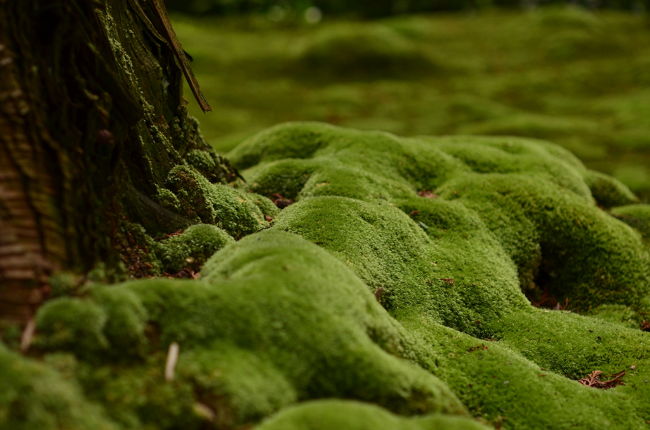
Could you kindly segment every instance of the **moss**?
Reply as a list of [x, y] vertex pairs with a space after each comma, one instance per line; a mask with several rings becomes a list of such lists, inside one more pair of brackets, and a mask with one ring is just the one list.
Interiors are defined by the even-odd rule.
[[155, 352], [142, 359], [139, 366], [116, 365], [112, 366], [104, 365], [100, 367], [82, 363], [78, 365], [74, 375], [77, 379], [89, 398], [103, 405], [107, 413], [118, 425], [120, 429], [137, 429], [141, 428], [162, 429], [172, 429], [176, 428], [193, 429], [205, 428], [206, 421], [196, 408], [195, 393], [191, 384], [183, 380], [165, 381], [163, 374], [165, 366], [165, 355], [159, 352]]
[[79, 288], [82, 283], [79, 275], [71, 272], [61, 271], [52, 275], [49, 280], [49, 284], [51, 289], [50, 296], [55, 297], [71, 295]]
[[[226, 411], [220, 423], [225, 426], [263, 417], [299, 399], [330, 397], [356, 398], [372, 402], [399, 413], [447, 412], [463, 415], [464, 409], [442, 382], [407, 360], [416, 354], [408, 337], [383, 310], [364, 284], [342, 263], [325, 251], [297, 236], [281, 232], [263, 232], [249, 236], [217, 253], [204, 269], [204, 282], [156, 280], [135, 282], [115, 287], [97, 287], [88, 299], [63, 299], [53, 302], [41, 311], [37, 344], [40, 352], [70, 351], [82, 359], [76, 374], [83, 386], [91, 387], [107, 408], [146, 422], [152, 419], [141, 411], [152, 409], [160, 396], [184, 396], [183, 405], [200, 404], [214, 411]], [[162, 352], [170, 342], [177, 342], [181, 349], [176, 381], [169, 387], [155, 387], [157, 378], [162, 378]], [[100, 342], [77, 344], [68, 336], [65, 341], [52, 341], [53, 333], [69, 331], [78, 321], [80, 327], [92, 326], [92, 333]], [[186, 422], [187, 407], [167, 411], [167, 423], [159, 428], [172, 428]], [[122, 326], [126, 335], [118, 338], [104, 317], [87, 318], [88, 309], [95, 309], [94, 315], [109, 315], [115, 329]], [[130, 350], [118, 366], [109, 351], [123, 351], [124, 342], [130, 343]], [[155, 330], [155, 335], [142, 336], [146, 326]], [[145, 398], [136, 394], [152, 390]], [[142, 347], [143, 354], [131, 354]], [[123, 398], [123, 392], [133, 393]]]
[[375, 406], [357, 402], [330, 400], [305, 403], [285, 410], [263, 422], [257, 429], [262, 430], [291, 430], [343, 428], [350, 430], [434, 430], [438, 429], [453, 430], [477, 430], [489, 428], [467, 418], [453, 417], [441, 415], [433, 415], [407, 419], [393, 415], [382, 409]]
[[637, 230], [643, 236], [646, 241], [650, 241], [650, 205], [644, 204], [639, 204], [635, 205], [630, 205], [617, 207], [612, 210], [612, 214], [619, 219]]
[[[478, 333], [483, 330], [474, 321], [496, 318], [503, 312], [509, 312], [511, 308], [526, 305], [515, 276], [515, 267], [506, 258], [499, 245], [492, 236], [483, 232], [484, 227], [480, 219], [457, 205], [426, 201], [426, 206], [409, 201], [404, 206], [418, 207], [418, 224], [398, 209], [388, 204], [371, 204], [347, 198], [333, 197], [318, 197], [304, 200], [286, 209], [276, 223], [275, 228], [297, 233], [332, 252], [354, 269], [372, 291], [382, 291], [384, 305], [397, 315], [415, 311], [428, 315], [440, 322], [466, 331]], [[451, 245], [431, 238], [443, 233], [446, 237], [457, 236]]]
[[298, 53], [293, 67], [301, 78], [321, 78], [335, 76], [339, 79], [356, 79], [378, 77], [411, 76], [439, 71], [440, 66], [422, 50], [390, 28], [382, 26], [340, 26], [339, 28], [317, 33], [311, 40], [307, 40]]
[[[145, 347], [147, 343], [147, 327], [146, 323], [148, 314], [146, 309], [137, 295], [125, 290], [104, 288], [96, 288], [88, 292], [93, 301], [102, 303], [103, 312], [107, 316], [104, 324], [98, 324], [103, 318], [98, 318], [97, 329], [101, 329], [101, 334], [97, 337], [106, 339], [106, 344], [110, 346], [110, 350], [103, 352], [104, 357], [110, 357], [113, 361], [118, 362], [141, 356], [146, 351]], [[49, 321], [40, 321], [41, 325], [46, 325], [45, 331], [51, 330], [51, 326], [61, 323], [60, 319], [70, 318], [60, 312], [68, 312], [66, 309], [56, 309], [50, 310], [51, 317]], [[91, 302], [86, 308], [94, 308]], [[79, 350], [75, 345], [71, 350]]]
[[[160, 274], [160, 263], [155, 257], [154, 251], [156, 246], [155, 242], [142, 225], [129, 222], [123, 222], [120, 227], [120, 231], [118, 247], [122, 263], [126, 268], [127, 273], [132, 276], [137, 278], [150, 276], [154, 276]], [[88, 275], [89, 280], [100, 283], [113, 282], [124, 279], [124, 276], [117, 277], [112, 270], [107, 270], [104, 263], [99, 263]]]
[[532, 15], [530, 21], [547, 35], [539, 46], [539, 52], [543, 53], [544, 58], [551, 60], [561, 60], [565, 61], [577, 57], [585, 57], [601, 55], [619, 55], [627, 49], [626, 44], [614, 34], [607, 32], [605, 23], [599, 15], [580, 7], [570, 6], [560, 7], [544, 8]]
[[551, 29], [557, 30], [570, 28], [591, 29], [597, 28], [602, 23], [599, 16], [584, 8], [570, 5], [563, 7], [547, 7], [542, 9], [531, 15], [531, 19], [538, 25], [543, 27], [548, 30]]
[[163, 270], [168, 273], [176, 273], [186, 268], [197, 271], [210, 256], [228, 244], [234, 242], [233, 238], [225, 231], [213, 225], [197, 224], [190, 227], [180, 234], [169, 237], [161, 241], [157, 246], [156, 253], [161, 262]]
[[[586, 177], [591, 177], [582, 164], [561, 148], [543, 142], [510, 138], [482, 138], [478, 137], [403, 139], [380, 133], [351, 131], [314, 124], [281, 126], [254, 138], [231, 153], [235, 164], [245, 167], [245, 160], [259, 159], [259, 165], [249, 170], [252, 184], [273, 184], [276, 176], [280, 185], [293, 175], [305, 186], [296, 193], [298, 201], [279, 218], [276, 227], [301, 234], [316, 243], [338, 252], [345, 261], [350, 261], [363, 279], [375, 288], [381, 287], [393, 293], [404, 288], [414, 301], [415, 289], [428, 299], [442, 279], [455, 278], [451, 295], [457, 294], [463, 300], [468, 297], [464, 288], [485, 292], [494, 300], [476, 300], [483, 304], [494, 303], [495, 316], [511, 307], [501, 305], [506, 290], [509, 304], [522, 303], [518, 286], [507, 280], [515, 270], [524, 288], [550, 291], [561, 300], [568, 298], [576, 311], [608, 302], [632, 305], [647, 293], [648, 252], [634, 232], [596, 207]], [[439, 212], [450, 209], [449, 202], [458, 202], [455, 208], [461, 218], [478, 217], [475, 238], [484, 245], [473, 244], [462, 234], [467, 225], [458, 223], [459, 239], [448, 231], [454, 228]], [[446, 299], [416, 301], [438, 304], [456, 321], [444, 320], [454, 327], [470, 330], [470, 321], [481, 320], [480, 315], [461, 311], [450, 305], [448, 293], [444, 293]], [[292, 155], [286, 161], [278, 160], [286, 141], [277, 137], [289, 134], [294, 129], [297, 136], [312, 136], [319, 144], [316, 152], [307, 144], [304, 155], [297, 153], [293, 142], [287, 141]], [[372, 242], [386, 239], [394, 224], [441, 240], [429, 245], [404, 233], [396, 239], [381, 245]], [[416, 190], [433, 190], [441, 196], [440, 204], [416, 196]], [[396, 242], [413, 249], [395, 259], [401, 263], [391, 267]], [[408, 217], [392, 218], [392, 206], [400, 205], [406, 214], [415, 214], [409, 223]], [[378, 213], [373, 215], [356, 213], [364, 200]], [[356, 199], [346, 204], [342, 199], [316, 200], [308, 197], [341, 196]], [[501, 287], [477, 284], [478, 278], [495, 280]], [[600, 176], [600, 184], [616, 184], [615, 180]], [[462, 248], [465, 262], [456, 256], [449, 257]], [[376, 222], [382, 233], [366, 228]], [[439, 269], [432, 268], [431, 261], [443, 261]], [[374, 261], [382, 261], [372, 272], [368, 268]], [[283, 165], [282, 173], [266, 166]], [[599, 198], [603, 199], [601, 189], [592, 184]], [[302, 168], [308, 163], [313, 167], [308, 172]], [[390, 274], [401, 282], [389, 282]], [[311, 155], [311, 160], [296, 160]], [[423, 287], [427, 281], [434, 286]]]
[[36, 327], [41, 335], [38, 339], [38, 347], [47, 350], [75, 350], [80, 356], [89, 357], [107, 350], [108, 345], [107, 340], [103, 332], [107, 319], [106, 311], [96, 304], [72, 298], [62, 298], [58, 300], [49, 302], [40, 308], [36, 322]]
[[198, 171], [211, 182], [215, 183], [224, 181], [224, 160], [219, 155], [212, 151], [194, 149], [187, 153], [184, 158], [187, 163]]
[[[598, 392], [591, 397], [602, 397], [599, 402], [603, 411], [610, 409], [608, 418], [603, 417], [602, 422], [613, 422], [626, 416], [627, 428], [645, 428], [643, 418], [647, 419], [650, 413], [650, 406], [642, 399], [647, 399], [650, 394], [649, 372], [650, 351], [647, 346], [648, 340], [647, 334], [637, 329], [626, 329], [617, 324], [611, 324], [599, 320], [565, 312], [538, 311], [518, 314], [514, 314], [500, 323], [500, 337], [506, 345], [519, 351], [527, 358], [535, 362], [545, 369], [575, 379], [581, 378], [595, 370], [600, 370], [608, 374], [626, 371], [625, 385], [616, 390]], [[545, 339], [544, 343], [538, 340]]]
[[179, 211], [181, 207], [181, 204], [179, 200], [173, 192], [166, 188], [160, 187], [157, 192], [156, 201], [164, 208], [173, 211]]
[[[481, 337], [500, 338], [502, 324], [524, 314], [530, 321], [516, 323], [520, 331], [537, 324], [519, 287], [548, 292], [569, 302], [571, 309], [585, 311], [602, 304], [624, 308], [637, 317], [648, 291], [648, 253], [638, 234], [597, 207], [593, 198], [621, 202], [630, 194], [605, 175], [594, 178], [572, 155], [545, 142], [508, 138], [478, 138], [474, 137], [399, 139], [383, 134], [357, 132], [306, 124], [274, 129], [282, 134], [297, 128], [297, 134], [317, 133], [316, 141], [323, 142], [307, 161], [282, 160], [272, 157], [268, 165], [282, 164], [286, 169], [278, 183], [286, 183], [295, 162], [294, 174], [306, 185], [296, 193], [297, 203], [282, 211], [274, 228], [294, 232], [329, 250], [357, 273], [391, 313], [404, 324], [412, 318], [440, 335], [439, 323]], [[517, 344], [513, 352], [498, 353], [491, 365], [468, 358], [471, 367], [460, 368], [451, 360], [441, 360], [440, 373], [469, 407], [497, 425], [541, 427], [554, 427], [551, 410], [572, 410], [574, 423], [626, 421], [622, 428], [638, 428], [647, 412], [635, 402], [636, 394], [609, 408], [610, 395], [594, 401], [595, 393], [553, 374], [547, 383], [539, 382], [539, 368], [526, 362], [526, 344]], [[266, 169], [261, 135], [232, 153], [235, 163], [252, 157], [248, 151], [262, 156], [257, 166], [247, 171], [254, 183], [273, 183], [273, 169]], [[459, 337], [448, 342], [436, 341], [439, 350], [466, 352], [477, 344]], [[562, 319], [562, 313], [549, 313], [549, 331], [573, 330], [572, 321]], [[621, 354], [633, 361], [643, 358], [644, 335], [637, 339]], [[562, 376], [578, 379], [595, 369], [571, 369], [565, 365], [554, 370]], [[572, 337], [564, 342], [577, 345], [558, 355], [568, 360], [587, 340]], [[514, 374], [499, 369], [499, 363], [520, 360], [522, 368]], [[595, 325], [594, 333], [620, 330], [620, 326]], [[490, 379], [500, 373], [506, 391], [499, 391]], [[544, 412], [532, 418], [528, 409], [545, 402]], [[282, 151], [282, 142], [266, 135], [276, 154]], [[299, 164], [315, 166], [306, 182]], [[430, 188], [433, 198], [418, 197], [416, 191]], [[482, 380], [480, 393], [468, 389], [476, 379]], [[540, 385], [537, 393], [530, 393], [530, 385]], [[484, 377], [486, 366], [496, 372]], [[558, 401], [547, 402], [551, 391]], [[604, 367], [605, 359], [591, 364]], [[297, 153], [291, 159], [302, 159], [304, 154]]]
[[289, 159], [276, 162], [271, 162], [259, 167], [255, 173], [256, 181], [250, 184], [252, 190], [260, 194], [267, 196], [271, 196], [278, 194], [291, 199], [295, 199], [315, 169], [313, 162], [297, 159]]
[[644, 197], [647, 202], [650, 195], [650, 169], [645, 165], [640, 165], [636, 163], [619, 167], [615, 169], [614, 174], [619, 180], [623, 182], [632, 190], [637, 193], [643, 193]]
[[204, 223], [217, 225], [235, 238], [258, 231], [268, 226], [263, 213], [255, 202], [260, 198], [253, 198], [244, 192], [225, 185], [211, 183], [195, 169], [185, 165], [180, 165], [171, 170], [168, 180], [169, 186], [181, 201], [183, 215], [191, 219], [199, 220]]
[[[527, 113], [513, 112], [507, 115], [500, 115], [470, 124], [462, 129], [463, 133], [478, 135], [496, 135], [531, 136], [539, 138], [550, 139], [579, 134], [589, 136], [593, 135], [599, 132], [599, 128], [598, 123], [584, 120], [577, 118], [572, 118], [565, 115], [559, 116], [552, 116]], [[591, 151], [595, 151], [592, 147]]]
[[585, 177], [586, 184], [588, 184], [595, 199], [598, 204], [605, 208], [611, 208], [617, 206], [629, 205], [638, 201], [638, 199], [625, 185], [616, 179], [598, 172], [588, 171]]
[[[565, 150], [544, 141], [496, 137], [400, 138], [386, 133], [353, 131], [319, 124], [291, 124], [273, 128], [237, 148], [231, 155], [236, 166], [244, 167], [250, 188], [265, 193], [286, 192], [296, 203], [275, 211], [270, 229], [230, 227], [244, 237], [223, 247], [204, 264], [199, 281], [155, 279], [91, 288], [84, 297], [52, 300], [39, 311], [33, 353], [43, 357], [74, 356], [75, 364], [68, 366], [51, 359], [50, 368], [77, 381], [89, 401], [100, 403], [120, 428], [230, 428], [263, 422], [261, 428], [349, 427], [368, 428], [481, 428], [468, 414], [499, 428], [584, 428], [643, 429], [649, 419], [650, 340], [646, 332], [630, 328], [650, 311], [650, 259], [643, 231], [645, 205], [616, 206], [610, 213], [597, 205], [617, 187], [609, 177], [597, 178]], [[169, 178], [170, 190], [193, 206], [183, 209], [212, 220], [261, 218], [268, 200], [253, 194], [211, 183], [190, 166], [178, 166]], [[576, 381], [597, 369], [612, 375], [625, 369], [624, 385], [606, 391], [584, 386]], [[170, 344], [179, 344], [180, 353], [173, 380], [165, 381], [163, 371]], [[566, 305], [572, 312], [537, 309], [529, 304], [544, 296]], [[195, 231], [214, 230], [213, 226], [197, 226]], [[185, 242], [181, 235], [169, 242]]]
[[[644, 429], [648, 414], [643, 400], [647, 389], [646, 371], [633, 370], [628, 367], [635, 363], [635, 369], [641, 369], [647, 359], [648, 337], [638, 331], [627, 330], [618, 325], [582, 317], [587, 324], [573, 323], [578, 316], [563, 312], [543, 310], [518, 312], [496, 323], [499, 333], [495, 338], [480, 340], [435, 324], [417, 316], [400, 322], [411, 332], [416, 333], [433, 349], [446, 352], [439, 356], [438, 374], [452, 388], [470, 410], [498, 428], [551, 428], [564, 427], [587, 428], [601, 426], [624, 429]], [[580, 385], [577, 380], [598, 369], [609, 374], [627, 370], [625, 381], [629, 389], [623, 393], [622, 387], [611, 390], [600, 390]], [[624, 330], [628, 338], [619, 343], [610, 343], [611, 335]], [[610, 356], [608, 348], [620, 349]], [[625, 351], [618, 348], [625, 343]], [[602, 335], [602, 343], [596, 339]]]
[[[178, 374], [189, 379], [201, 394], [198, 400], [209, 403], [211, 408], [221, 408], [217, 411], [222, 425], [228, 425], [234, 421], [245, 422], [255, 422], [297, 401], [298, 392], [285, 375], [277, 366], [256, 354], [230, 344], [216, 343], [205, 349], [189, 352], [179, 364]], [[218, 363], [217, 369], [214, 363]]]
[[308, 158], [322, 146], [327, 143], [327, 136], [324, 132], [330, 129], [327, 125], [323, 124], [307, 128], [288, 127], [284, 125], [273, 127], [250, 138], [247, 142], [247, 147], [240, 150], [236, 147], [228, 158], [235, 163], [235, 167], [245, 169], [257, 164], [263, 159], [267, 161], [297, 158]]
[[118, 430], [117, 426], [108, 419], [100, 407], [87, 400], [75, 382], [65, 379], [53, 369], [35, 361], [26, 359], [8, 350], [0, 344], [0, 378], [2, 382], [2, 390], [0, 390], [0, 428], [16, 430], [30, 430], [34, 429], [45, 430], [75, 429], [82, 430]]
[[631, 307], [620, 305], [609, 305], [605, 304], [597, 307], [590, 312], [589, 315], [606, 321], [618, 324], [628, 328], [637, 329], [640, 325], [641, 321], [637, 313]]
[[248, 193], [248, 197], [251, 198], [253, 203], [257, 206], [264, 216], [268, 222], [269, 218], [274, 218], [279, 212], [278, 207], [274, 204], [272, 200], [262, 195], [254, 193]]

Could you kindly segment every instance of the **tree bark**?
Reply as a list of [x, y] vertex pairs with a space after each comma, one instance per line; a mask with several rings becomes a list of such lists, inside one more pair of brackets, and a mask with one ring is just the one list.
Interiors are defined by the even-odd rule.
[[184, 72], [203, 107], [207, 107], [187, 66], [187, 60], [176, 42], [160, 0], [0, 0], [0, 319], [26, 320], [47, 296], [49, 275], [58, 270], [88, 271], [100, 262], [111, 270], [125, 270], [134, 276], [147, 275], [147, 267], [140, 260], [144, 245], [128, 226], [139, 223], [152, 235], [172, 231], [185, 223], [163, 201], [165, 180], [170, 168], [182, 162], [190, 151], [204, 151], [218, 167], [208, 172], [212, 181], [228, 181], [235, 174], [223, 159], [214, 154], [200, 136], [196, 122], [188, 117], [182, 95], [181, 77]]

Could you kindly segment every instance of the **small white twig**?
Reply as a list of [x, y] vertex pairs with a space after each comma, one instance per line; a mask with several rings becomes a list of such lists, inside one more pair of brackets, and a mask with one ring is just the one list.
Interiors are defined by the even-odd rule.
[[204, 419], [209, 422], [214, 422], [216, 418], [216, 414], [211, 408], [204, 404], [199, 402], [193, 404], [193, 409], [196, 414]]
[[36, 326], [34, 318], [30, 318], [27, 323], [22, 333], [20, 347], [21, 352], [25, 353], [29, 348], [32, 342], [35, 331]]
[[177, 363], [179, 355], [179, 347], [178, 343], [174, 342], [169, 345], [165, 369], [165, 380], [169, 381], [173, 380], [175, 375], [175, 367]]

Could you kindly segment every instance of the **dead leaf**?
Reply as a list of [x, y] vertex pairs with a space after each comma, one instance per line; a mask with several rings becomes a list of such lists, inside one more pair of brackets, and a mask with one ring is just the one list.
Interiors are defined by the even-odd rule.
[[432, 190], [422, 190], [417, 192], [418, 196], [425, 198], [429, 198], [432, 199], [437, 198], [440, 196], [430, 191]]
[[385, 292], [385, 289], [382, 287], [378, 287], [374, 292], [374, 295], [376, 299], [380, 304], [383, 296]]
[[469, 348], [467, 351], [469, 352], [473, 352], [479, 350], [487, 350], [490, 348], [486, 345], [483, 344], [475, 346]]
[[622, 379], [626, 374], [625, 370], [615, 374], [611, 375], [609, 379], [605, 380], [601, 380], [601, 377], [605, 374], [599, 370], [595, 370], [586, 377], [579, 380], [578, 382], [583, 385], [590, 387], [601, 389], [608, 389], [613, 388], [620, 385], [625, 385]]
[[278, 208], [282, 209], [294, 203], [294, 200], [287, 198], [280, 194], [276, 193], [272, 195], [272, 201]]

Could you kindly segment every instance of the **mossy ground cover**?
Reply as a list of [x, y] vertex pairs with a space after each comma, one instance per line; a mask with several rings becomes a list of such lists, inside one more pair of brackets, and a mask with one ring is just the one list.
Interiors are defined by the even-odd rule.
[[[212, 183], [187, 163], [171, 172], [167, 198], [193, 202], [181, 208], [199, 224], [156, 242], [155, 253], [162, 267], [198, 266], [213, 251], [196, 280], [155, 278], [116, 285], [86, 285], [44, 305], [36, 317], [36, 332], [26, 357], [14, 351], [9, 336], [0, 352], [0, 372], [4, 386], [0, 398], [0, 427], [14, 429], [233, 429], [255, 427], [265, 430], [310, 429], [380, 429], [585, 428], [644, 429], [650, 421], [650, 336], [640, 328], [650, 314], [650, 251], [647, 228], [650, 213], [621, 182], [588, 169], [563, 147], [539, 140], [491, 137], [400, 138], [388, 133], [351, 130], [318, 123], [298, 123], [276, 126], [247, 140], [227, 155], [247, 180], [235, 188]], [[598, 370], [607, 376], [624, 373], [621, 384], [602, 390], [578, 382]], [[273, 210], [271, 198], [286, 203]]]
[[539, 9], [524, 13], [500, 12], [469, 14], [396, 17], [379, 21], [341, 21], [325, 16], [323, 22], [312, 26], [285, 22], [273, 23], [264, 18], [218, 20], [176, 17], [174, 25], [185, 47], [195, 57], [194, 68], [209, 100], [219, 109], [217, 113], [204, 115], [196, 109], [204, 133], [217, 149], [224, 151], [264, 128], [286, 121], [313, 120], [363, 129], [380, 129], [407, 136], [452, 134], [513, 135], [551, 140], [571, 150], [590, 167], [616, 176], [647, 201], [650, 191], [650, 25], [647, 17], [609, 12], [595, 14], [579, 9]]

